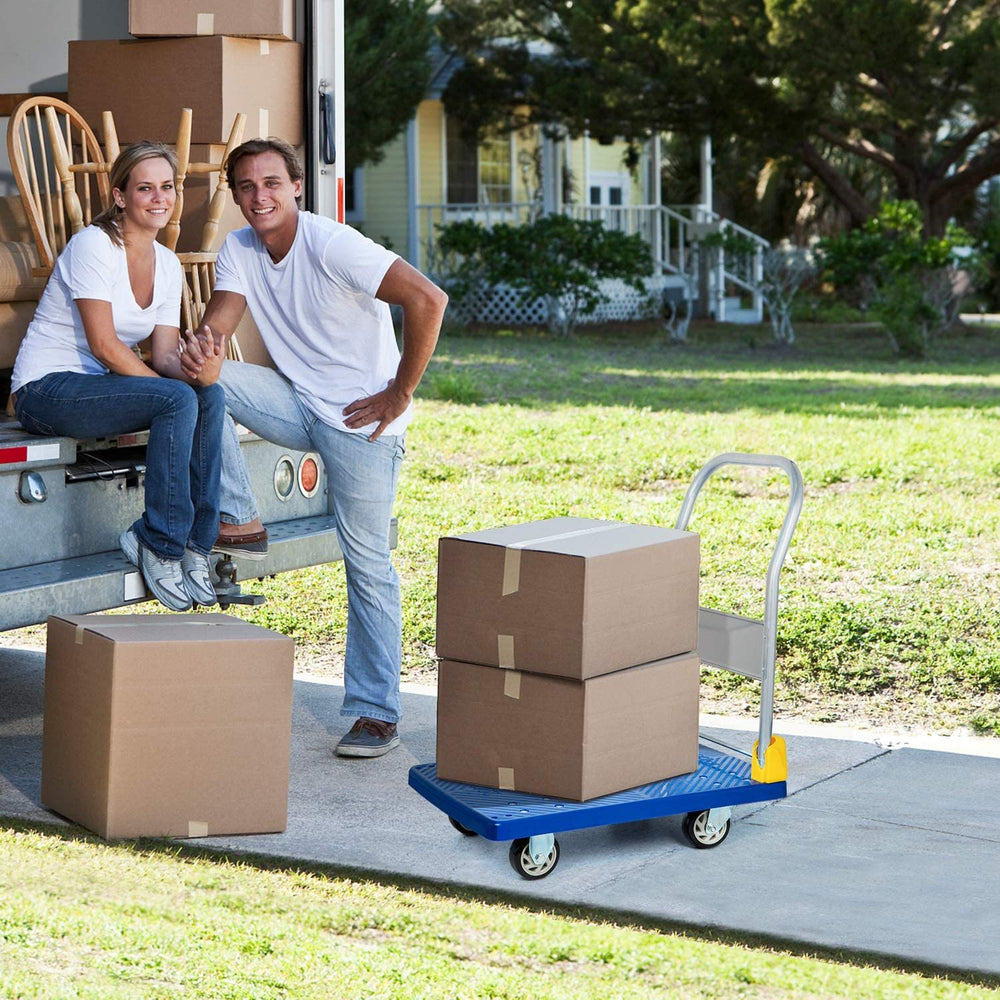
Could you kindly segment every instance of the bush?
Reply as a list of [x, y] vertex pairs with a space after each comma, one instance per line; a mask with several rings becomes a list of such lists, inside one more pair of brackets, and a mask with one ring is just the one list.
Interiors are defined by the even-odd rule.
[[957, 316], [958, 300], [954, 290], [956, 273], [960, 265], [968, 269], [970, 261], [962, 256], [970, 242], [969, 235], [951, 224], [944, 237], [923, 237], [921, 211], [914, 201], [891, 201], [882, 204], [879, 214], [860, 229], [821, 240], [817, 246], [824, 274], [849, 301], [882, 323], [895, 353], [912, 357], [924, 357], [933, 336], [950, 326]]
[[561, 215], [550, 215], [521, 226], [497, 225], [490, 228], [469, 220], [438, 227], [437, 265], [444, 288], [461, 304], [463, 300], [480, 300], [500, 285], [508, 285], [523, 293], [529, 302], [544, 301], [550, 330], [564, 334], [571, 333], [581, 314], [591, 314], [602, 300], [599, 285], [600, 279], [617, 278], [645, 293], [643, 278], [653, 273], [650, 248], [638, 234], [628, 235], [605, 228], [602, 222], [577, 220]]

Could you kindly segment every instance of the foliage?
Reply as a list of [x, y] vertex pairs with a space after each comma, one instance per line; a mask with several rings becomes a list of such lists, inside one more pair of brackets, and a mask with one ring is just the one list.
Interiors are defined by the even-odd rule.
[[986, 307], [992, 311], [1000, 310], [1000, 184], [992, 183], [989, 188], [979, 207], [975, 224], [975, 238], [981, 264], [980, 290], [986, 299]]
[[928, 233], [943, 235], [947, 222], [983, 181], [1000, 173], [1000, 91], [995, 84], [995, 69], [1000, 57], [1000, 24], [994, 0], [886, 0], [877, 4], [855, 0], [660, 0], [626, 4], [617, 0], [581, 0], [557, 4], [542, 0], [449, 0], [439, 28], [446, 41], [465, 58], [465, 66], [452, 79], [445, 97], [447, 109], [471, 125], [560, 122], [573, 133], [638, 141], [656, 132], [675, 131], [749, 143], [774, 161], [794, 158], [821, 181], [857, 225], [876, 214], [879, 187], [856, 175], [858, 161], [871, 165], [888, 177], [899, 198], [918, 201]]
[[817, 246], [826, 276], [835, 286], [853, 298], [881, 322], [896, 353], [914, 357], [924, 357], [933, 336], [949, 326], [956, 319], [958, 300], [953, 290], [956, 269], [967, 262], [961, 255], [970, 243], [969, 235], [952, 225], [942, 237], [924, 237], [922, 229], [921, 213], [915, 201], [884, 202], [879, 214], [859, 229], [821, 240]]
[[580, 220], [556, 214], [540, 217], [530, 224], [515, 226], [504, 224], [488, 227], [470, 220], [440, 226], [436, 248], [445, 269], [442, 279], [445, 286], [459, 301], [472, 295], [487, 294], [502, 283], [521, 291], [531, 303], [540, 300], [546, 304], [549, 329], [566, 335], [573, 330], [580, 314], [591, 314], [602, 301], [599, 280], [617, 277], [643, 293], [646, 289], [642, 279], [652, 273], [651, 250], [639, 234], [628, 235], [606, 228], [600, 220]]
[[431, 0], [347, 0], [345, 7], [345, 130], [349, 170], [367, 163], [376, 164], [383, 158], [385, 146], [395, 138], [411, 119], [424, 95], [431, 76], [429, 51], [432, 38], [432, 24], [429, 12]]

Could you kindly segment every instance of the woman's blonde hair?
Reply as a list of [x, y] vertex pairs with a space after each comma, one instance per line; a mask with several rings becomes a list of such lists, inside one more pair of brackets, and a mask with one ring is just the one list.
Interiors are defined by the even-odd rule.
[[[125, 191], [132, 172], [138, 164], [148, 159], [164, 158], [170, 166], [176, 182], [177, 170], [177, 161], [175, 153], [168, 147], [162, 144], [143, 139], [124, 148], [112, 164], [109, 175], [110, 188]], [[112, 198], [111, 205], [92, 220], [92, 224], [102, 229], [117, 246], [123, 246], [124, 242], [120, 222], [123, 211]]]

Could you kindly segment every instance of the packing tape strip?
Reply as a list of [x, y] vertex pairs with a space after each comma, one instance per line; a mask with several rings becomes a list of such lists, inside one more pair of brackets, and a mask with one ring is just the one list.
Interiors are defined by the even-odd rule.
[[504, 681], [504, 696], [514, 699], [519, 700], [520, 696], [521, 682], [521, 672], [514, 670], [509, 670], [505, 672]]
[[510, 768], [498, 767], [498, 788], [502, 790], [515, 790], [514, 773], [514, 769]]
[[518, 591], [519, 587], [521, 553], [523, 549], [545, 544], [555, 541], [578, 536], [612, 530], [617, 530], [631, 525], [621, 523], [602, 524], [513, 543], [507, 546], [505, 550], [504, 570], [502, 586], [502, 596], [507, 596]]
[[498, 666], [504, 669], [512, 669], [515, 667], [514, 646], [514, 636], [499, 634], [497, 638], [498, 644]]
[[269, 120], [269, 110], [265, 108], [258, 108], [258, 137], [265, 138], [270, 135]]
[[77, 624], [75, 628], [75, 644], [83, 644], [84, 638], [85, 626], [81, 624]]
[[193, 821], [189, 820], [188, 825], [188, 837], [207, 837], [209, 833], [208, 822]]
[[269, 55], [269, 40], [265, 39], [260, 39], [260, 55], [264, 56]]
[[208, 12], [209, 13], [199, 12], [196, 17], [196, 35], [200, 36], [205, 35], [214, 35], [214, 13]]

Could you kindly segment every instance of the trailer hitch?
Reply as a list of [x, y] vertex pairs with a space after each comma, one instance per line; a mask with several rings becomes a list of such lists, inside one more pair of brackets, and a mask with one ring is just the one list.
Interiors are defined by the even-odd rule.
[[218, 579], [214, 586], [220, 609], [224, 610], [233, 604], [238, 604], [252, 606], [259, 606], [265, 603], [266, 599], [262, 594], [243, 594], [240, 585], [237, 581], [237, 568], [230, 555], [222, 555], [216, 563], [214, 569], [215, 574]]

